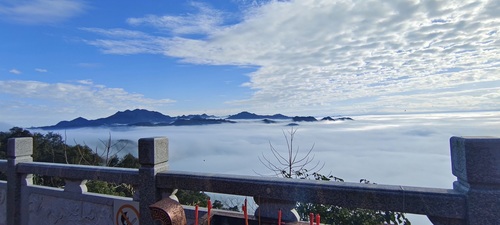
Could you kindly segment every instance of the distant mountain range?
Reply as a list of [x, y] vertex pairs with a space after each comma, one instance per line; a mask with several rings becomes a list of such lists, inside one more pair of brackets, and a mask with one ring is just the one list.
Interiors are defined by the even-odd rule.
[[[289, 117], [281, 114], [267, 115], [259, 115], [245, 111], [234, 115], [231, 115], [226, 118], [219, 118], [215, 116], [211, 116], [206, 114], [196, 115], [185, 115], [173, 117], [158, 112], [141, 109], [136, 109], [134, 110], [130, 110], [120, 111], [108, 117], [92, 120], [79, 117], [70, 121], [61, 121], [55, 125], [39, 127], [37, 128], [50, 130], [53, 129], [64, 129], [88, 127], [113, 126], [175, 126], [198, 125], [218, 124], [229, 123], [237, 123], [233, 120], [261, 120], [262, 123], [270, 124], [271, 123], [276, 123], [276, 120], [289, 120], [293, 122], [311, 122], [318, 121], [315, 117], [309, 116], [302, 117], [302, 116]], [[320, 120], [323, 121], [350, 120], [353, 118], [345, 117], [340, 117], [334, 118], [330, 117], [326, 117]], [[294, 123], [290, 125], [295, 125], [298, 123]]]
[[234, 115], [227, 117], [227, 119], [290, 119], [290, 117], [281, 114], [269, 115], [259, 115], [252, 113], [250, 113], [245, 111]]

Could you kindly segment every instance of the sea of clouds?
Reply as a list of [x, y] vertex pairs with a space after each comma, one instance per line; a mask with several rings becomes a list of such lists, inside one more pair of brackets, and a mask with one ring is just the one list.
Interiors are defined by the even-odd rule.
[[[457, 113], [353, 116], [354, 121], [314, 122], [303, 122], [297, 127], [294, 144], [304, 154], [314, 145], [313, 156], [325, 165], [321, 172], [343, 178], [347, 181], [354, 182], [365, 179], [381, 184], [447, 188], [452, 188], [452, 182], [456, 179], [451, 172], [449, 138], [453, 136], [500, 136], [500, 112], [469, 112]], [[88, 128], [53, 131], [65, 136], [68, 144], [84, 143], [100, 151], [104, 148], [99, 140], [105, 140], [111, 135], [112, 140], [125, 139], [133, 140], [121, 154], [128, 151], [137, 156], [137, 139], [145, 137], [165, 136], [169, 138], [169, 161], [170, 169], [175, 170], [230, 174], [254, 175], [263, 174], [272, 175], [258, 159], [264, 155], [271, 159], [270, 142], [278, 150], [285, 153], [287, 146], [282, 132], [287, 133], [291, 128], [287, 126], [288, 122], [265, 124], [254, 121], [234, 124], [169, 127], [98, 128]], [[425, 217], [411, 217], [418, 224], [429, 223]], [[32, 130], [36, 132], [46, 132], [48, 131]]]

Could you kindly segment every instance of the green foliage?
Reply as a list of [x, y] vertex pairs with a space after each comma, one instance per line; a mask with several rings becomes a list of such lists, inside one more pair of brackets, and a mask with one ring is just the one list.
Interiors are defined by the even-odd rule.
[[92, 181], [87, 182], [87, 187], [89, 192], [93, 192], [95, 193], [111, 195], [128, 197], [132, 197], [134, 193], [134, 188], [130, 185], [124, 184], [120, 184], [118, 185], [114, 183], [105, 182], [105, 181], [92, 180]]
[[223, 210], [233, 211], [238, 212], [239, 210], [238, 206], [234, 205], [236, 206], [229, 207], [231, 206], [226, 207], [222, 207]]
[[115, 187], [112, 186], [114, 185], [107, 182], [95, 180], [93, 180], [88, 182], [87, 183], [87, 188], [89, 192], [91, 192], [103, 194], [112, 195], [122, 196], [126, 196], [125, 193], [117, 191]]
[[[411, 222], [406, 218], [404, 213], [397, 212], [362, 209], [353, 209], [331, 205], [297, 202], [296, 208], [301, 220], [309, 221], [309, 213], [321, 214], [321, 221], [326, 224], [339, 225], [367, 225], [396, 224], [411, 225]], [[311, 155], [314, 145], [306, 152], [305, 156], [299, 157], [300, 152], [298, 148], [294, 148], [294, 138], [297, 130], [292, 127], [288, 134], [283, 131], [287, 146], [286, 154], [279, 153], [270, 142], [271, 151], [274, 161], [264, 155], [258, 158], [264, 166], [275, 173], [285, 178], [308, 179], [321, 180], [327, 182], [344, 182], [344, 179], [330, 175], [324, 175], [320, 173], [318, 167], [320, 162], [313, 163], [314, 156]], [[368, 184], [370, 181], [361, 178], [360, 183]], [[313, 166], [308, 166], [312, 163]]]
[[[186, 190], [179, 190], [176, 194], [177, 198], [178, 198], [180, 203], [186, 205], [190, 205], [192, 206], [197, 205], [201, 207], [207, 207], [207, 203], [209, 198], [209, 196], [203, 192], [198, 191]], [[212, 205], [216, 204], [214, 202]]]
[[215, 200], [212, 204], [212, 208], [217, 209], [223, 209], [224, 205], [220, 200]]
[[238, 206], [237, 205], [231, 206], [233, 207], [227, 206], [226, 206], [222, 203], [223, 202], [219, 200], [215, 200], [212, 204], [212, 208], [217, 209], [225, 210], [230, 211], [234, 211], [238, 212], [239, 210]]
[[297, 210], [302, 220], [309, 220], [309, 212], [314, 212], [321, 215], [321, 222], [334, 225], [379, 225], [388, 223], [389, 224], [411, 224], [407, 218], [401, 213], [397, 213], [380, 211], [363, 209], [351, 209], [330, 205], [303, 203], [297, 203]]
[[[105, 141], [100, 141], [106, 144], [104, 152], [99, 155], [88, 146], [77, 144], [73, 146], [67, 145], [65, 138], [61, 135], [56, 133], [50, 132], [46, 134], [36, 133], [32, 133], [28, 130], [17, 127], [13, 127], [7, 132], [0, 132], [0, 158], [6, 158], [7, 144], [9, 138], [20, 137], [33, 137], [33, 160], [39, 162], [43, 162], [86, 165], [101, 165], [106, 161], [106, 165], [119, 167], [136, 168], [140, 166], [138, 159], [129, 153], [122, 158], [117, 157], [116, 152], [109, 154], [114, 146], [120, 151], [125, 147], [125, 140], [121, 140], [114, 142], [110, 138]], [[131, 197], [134, 192], [133, 188], [129, 185], [125, 184], [117, 184], [100, 181], [89, 181], [86, 186], [90, 192], [113, 195]], [[33, 180], [34, 184], [53, 187], [62, 187], [66, 184], [63, 179], [57, 177], [53, 177], [34, 175]], [[104, 159], [101, 155], [105, 154], [108, 158]], [[0, 179], [5, 179], [3, 173]]]
[[[207, 207], [209, 196], [203, 192], [199, 191], [185, 190], [179, 190], [176, 194], [177, 198], [178, 198], [180, 203], [184, 205], [190, 205], [192, 206], [197, 205], [201, 207]], [[231, 211], [239, 211], [239, 210], [238, 206], [226, 206], [222, 201], [218, 200], [214, 200], [212, 203], [212, 208], [215, 209], [219, 209]]]
[[116, 165], [117, 167], [132, 168], [139, 168], [140, 166], [139, 159], [131, 154], [129, 153], [128, 153], [120, 159], [120, 160]]

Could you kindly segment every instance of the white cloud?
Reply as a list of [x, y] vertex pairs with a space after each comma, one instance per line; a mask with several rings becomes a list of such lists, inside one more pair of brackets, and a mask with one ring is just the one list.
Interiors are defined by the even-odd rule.
[[82, 30], [98, 34], [112, 39], [83, 40], [85, 43], [99, 47], [103, 49], [102, 51], [107, 54], [120, 54], [124, 55], [131, 54], [147, 53], [152, 54], [162, 54], [164, 50], [161, 46], [164, 44], [164, 38], [159, 37], [151, 36], [142, 32], [137, 31], [133, 31], [121, 29], [112, 29], [108, 30], [97, 28], [79, 28]]
[[28, 0], [24, 1], [7, 1], [0, 4], [0, 13], [5, 21], [6, 20], [13, 21], [17, 23], [28, 24], [48, 24], [60, 22], [75, 16], [84, 12], [86, 6], [84, 1], [80, 0]]
[[[484, 96], [496, 90], [480, 88], [483, 83], [500, 81], [500, 45], [499, 36], [500, 19], [497, 15], [500, 7], [494, 0], [477, 2], [469, 1], [455, 1], [449, 2], [408, 0], [383, 2], [377, 1], [325, 1], [304, 0], [300, 1], [272, 1], [244, 9], [241, 22], [231, 25], [223, 25], [223, 13], [207, 13], [202, 10], [197, 14], [174, 16], [151, 16], [129, 19], [129, 23], [137, 26], [145, 24], [154, 26], [160, 29], [173, 29], [173, 35], [166, 37], [144, 34], [140, 37], [129, 38], [126, 34], [87, 42], [110, 54], [134, 54], [139, 53], [162, 54], [190, 63], [215, 65], [258, 66], [257, 70], [250, 74], [251, 80], [244, 85], [254, 90], [252, 98], [233, 102], [254, 110], [281, 111], [314, 108], [320, 107], [322, 111], [334, 110], [346, 103], [356, 104], [351, 111], [347, 106], [343, 112], [355, 112], [369, 105], [380, 105], [366, 110], [385, 111], [391, 108], [382, 108], [386, 103], [382, 101], [389, 96], [401, 96], [421, 111], [434, 110], [428, 100], [432, 99], [432, 95], [425, 101], [419, 96], [412, 93], [443, 93], [450, 98], [467, 98], [471, 101], [446, 105], [450, 110], [473, 109], [500, 109], [500, 103], [492, 103], [491, 99], [471, 98], [462, 92], [448, 91], [466, 84]], [[208, 16], [214, 20], [204, 29], [196, 22]], [[196, 39], [180, 36], [189, 33], [204, 33], [204, 38]], [[400, 100], [393, 105], [406, 104]]]
[[88, 79], [86, 80], [79, 80], [76, 82], [84, 85], [93, 85], [93, 81]]
[[100, 64], [98, 63], [89, 63], [84, 62], [76, 64], [76, 66], [84, 68], [95, 68], [100, 67]]
[[164, 16], [150, 15], [140, 18], [131, 18], [127, 19], [127, 23], [134, 26], [145, 25], [149, 25], [159, 29], [171, 32], [175, 34], [207, 34], [212, 32], [220, 26], [223, 22], [223, 12], [214, 9], [205, 4], [197, 2], [191, 2], [191, 4], [197, 11], [197, 13], [178, 16], [172, 16], [166, 15]]
[[[2, 115], [9, 115], [2, 119], [6, 120], [12, 117], [11, 120], [5, 121], [14, 124], [21, 124], [25, 121], [36, 121], [43, 124], [46, 120], [56, 121], [61, 120], [61, 116], [65, 117], [86, 115], [92, 117], [101, 116], [121, 110], [140, 108], [145, 108], [154, 110], [163, 108], [176, 101], [169, 99], [151, 99], [137, 93], [130, 93], [121, 88], [113, 88], [102, 85], [95, 84], [89, 80], [85, 80], [79, 81], [75, 84], [69, 83], [49, 83], [33, 81], [9, 80], [7, 81], [0, 81], [0, 95], [8, 96], [3, 104], [3, 111]], [[19, 110], [24, 108], [29, 110]]]
[[89, 32], [97, 33], [97, 34], [109, 37], [130, 38], [149, 38], [150, 36], [142, 32], [138, 31], [134, 31], [122, 29], [109, 29], [109, 30], [98, 28], [93, 28], [84, 27], [79, 29], [81, 30]]
[[46, 69], [36, 68], [35, 70], [36, 72], [45, 73], [49, 71]]
[[16, 69], [12, 69], [8, 71], [10, 72], [10, 73], [18, 75], [22, 73], [22, 72]]

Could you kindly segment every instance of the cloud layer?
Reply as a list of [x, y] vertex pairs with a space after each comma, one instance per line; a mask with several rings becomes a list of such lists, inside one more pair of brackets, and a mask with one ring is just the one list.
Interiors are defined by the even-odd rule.
[[[315, 158], [326, 164], [321, 172], [343, 178], [349, 182], [357, 182], [363, 178], [381, 184], [433, 187], [452, 189], [452, 184], [456, 179], [451, 172], [449, 141], [450, 136], [500, 136], [499, 112], [480, 113], [430, 114], [382, 116], [364, 116], [354, 117], [355, 121], [322, 123], [301, 123], [296, 134], [294, 146], [299, 148], [303, 154], [314, 144], [314, 152]], [[287, 131], [286, 123], [271, 124], [237, 123], [238, 124], [204, 126], [123, 128], [116, 129], [96, 128], [73, 129], [65, 131], [56, 131], [67, 136], [69, 143], [86, 143], [93, 149], [104, 150], [98, 139], [106, 139], [111, 132], [112, 140], [129, 139], [136, 143], [129, 146], [132, 153], [137, 155], [137, 142], [138, 138], [165, 136], [169, 137], [169, 165], [172, 170], [251, 175], [264, 174], [272, 174], [259, 162], [258, 157], [263, 154], [273, 158], [268, 146], [270, 141], [281, 154], [286, 154], [286, 144], [282, 134], [283, 130]], [[431, 224], [425, 216], [411, 219], [414, 224]]]
[[[184, 62], [196, 64], [249, 66], [257, 66], [256, 71], [250, 74], [251, 81], [244, 85], [255, 91], [250, 99], [237, 99], [231, 104], [240, 104], [248, 109], [271, 112], [315, 108], [319, 111], [334, 110], [338, 112], [400, 112], [404, 110], [417, 111], [499, 109], [500, 55], [499, 29], [500, 25], [500, 3], [494, 0], [477, 2], [473, 1], [423, 1], [413, 0], [384, 2], [376, 1], [323, 1], [304, 0], [300, 1], [271, 1], [252, 7], [245, 7], [236, 23], [229, 23], [227, 14], [202, 4], [195, 4], [197, 14], [179, 15], [150, 15], [140, 18], [130, 18], [126, 20], [134, 29], [117, 29], [83, 28], [104, 38], [87, 40], [88, 44], [98, 47], [106, 54], [135, 54], [139, 53], [160, 54], [177, 58]], [[171, 32], [161, 36], [141, 31], [144, 25]], [[197, 38], [192, 38], [192, 34], [198, 34]]]

